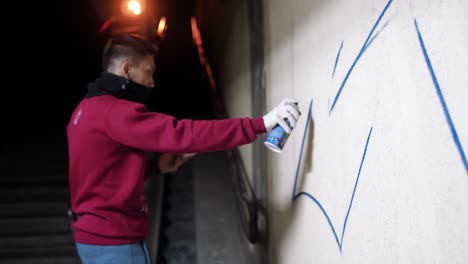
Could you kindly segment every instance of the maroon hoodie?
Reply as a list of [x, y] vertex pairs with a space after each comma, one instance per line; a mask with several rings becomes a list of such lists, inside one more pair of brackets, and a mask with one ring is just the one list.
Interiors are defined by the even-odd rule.
[[67, 127], [69, 150], [69, 181], [72, 209], [79, 217], [73, 225], [75, 240], [80, 243], [100, 245], [112, 245], [137, 242], [145, 239], [148, 231], [148, 209], [143, 196], [144, 178], [147, 162], [145, 152], [150, 151], [160, 153], [199, 153], [225, 150], [253, 142], [258, 134], [266, 132], [262, 118], [236, 118], [221, 120], [178, 120], [171, 116], [154, 112], [149, 112], [143, 104], [118, 98], [111, 95], [100, 95], [83, 99], [74, 111]]

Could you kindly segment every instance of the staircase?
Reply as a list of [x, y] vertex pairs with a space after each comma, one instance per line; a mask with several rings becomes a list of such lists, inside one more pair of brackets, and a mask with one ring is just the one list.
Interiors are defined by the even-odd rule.
[[165, 174], [165, 191], [164, 195], [161, 222], [161, 231], [159, 241], [160, 245], [158, 255], [157, 264], [196, 264], [196, 251], [195, 224], [194, 203], [195, 205], [194, 196], [192, 166], [192, 161], [188, 161], [184, 166], [179, 169], [175, 174]]
[[67, 160], [68, 158], [65, 135], [54, 131], [29, 131], [29, 135], [19, 136], [0, 147], [0, 264], [18, 264], [22, 263], [33, 264], [80, 264], [76, 251], [72, 234], [66, 214], [69, 202]]
[[[0, 264], [80, 264], [66, 214], [69, 202], [68, 181], [68, 158], [65, 134], [44, 131], [26, 136], [20, 136], [0, 146]], [[230, 170], [231, 165], [225, 152], [196, 155], [174, 174], [164, 175], [164, 181], [155, 181], [147, 188], [156, 192], [150, 198], [152, 210], [152, 222], [156, 223], [150, 234], [150, 243], [152, 255], [152, 264], [240, 263], [249, 264], [257, 263], [255, 255], [243, 232]], [[157, 203], [157, 199], [164, 199], [162, 205]], [[157, 192], [161, 193], [161, 198], [156, 197]]]
[[240, 263], [247, 264], [259, 264], [256, 252], [245, 236], [242, 225], [240, 211], [236, 201], [236, 192], [234, 188], [232, 174], [230, 170], [231, 166], [227, 152], [217, 152], [197, 155], [174, 174], [165, 176], [165, 200], [162, 212], [162, 217], [159, 256], [155, 264], [186, 264], [209, 263], [236, 264]]

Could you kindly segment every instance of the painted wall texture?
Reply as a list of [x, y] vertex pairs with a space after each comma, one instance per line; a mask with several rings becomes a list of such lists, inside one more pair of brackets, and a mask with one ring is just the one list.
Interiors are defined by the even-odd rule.
[[[208, 46], [213, 55], [213, 64], [218, 71], [216, 73], [217, 85], [222, 95], [228, 116], [231, 117], [252, 117], [251, 96], [250, 45], [249, 40], [249, 34], [247, 10], [247, 4], [245, 0], [237, 1], [230, 0], [221, 2], [211, 1], [218, 3], [206, 6], [204, 5], [199, 6], [199, 16], [200, 23], [207, 40], [211, 40], [213, 44]], [[252, 145], [245, 145], [238, 148], [246, 169], [248, 176], [252, 178]]]
[[[468, 136], [468, 2], [464, 0], [346, 0], [289, 0], [264, 0], [268, 109], [277, 104], [285, 97], [298, 98], [303, 115], [281, 154], [269, 152], [270, 184], [269, 188], [270, 246], [271, 263], [468, 263], [468, 166], [467, 162]], [[307, 112], [312, 101], [310, 120]]]

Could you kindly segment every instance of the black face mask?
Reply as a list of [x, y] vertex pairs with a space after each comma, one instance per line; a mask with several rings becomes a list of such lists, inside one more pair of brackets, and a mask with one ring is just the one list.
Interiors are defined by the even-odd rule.
[[144, 105], [148, 99], [150, 95], [152, 90], [151, 89], [144, 86], [128, 80], [125, 81], [127, 82], [122, 85], [121, 90], [122, 98], [125, 99], [136, 102], [143, 103]]
[[144, 104], [148, 99], [151, 93], [152, 89], [139, 84], [117, 75], [107, 72], [103, 72], [99, 78], [94, 82], [88, 84], [88, 92], [85, 97], [88, 98], [101, 95], [111, 95], [123, 99]]

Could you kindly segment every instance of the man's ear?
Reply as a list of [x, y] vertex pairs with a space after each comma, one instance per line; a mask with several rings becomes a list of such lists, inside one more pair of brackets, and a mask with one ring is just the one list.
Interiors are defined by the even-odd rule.
[[130, 79], [130, 73], [129, 75], [130, 67], [130, 63], [127, 61], [123, 61], [121, 65], [120, 64], [120, 69], [121, 75], [127, 79]]

